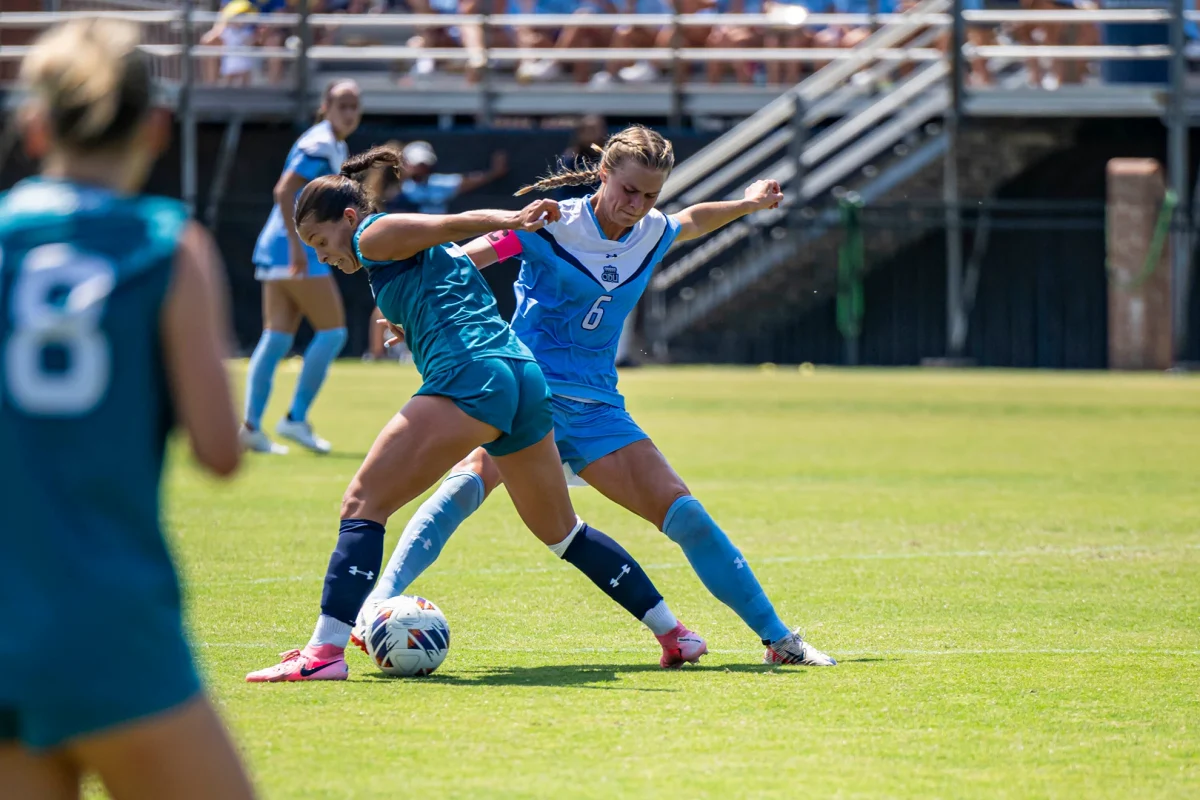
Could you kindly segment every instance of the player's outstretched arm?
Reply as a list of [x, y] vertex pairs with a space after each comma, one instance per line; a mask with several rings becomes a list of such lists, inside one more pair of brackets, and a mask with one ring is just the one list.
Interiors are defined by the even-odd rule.
[[463, 250], [472, 260], [477, 269], [481, 270], [498, 262], [520, 254], [522, 250], [522, 246], [515, 232], [511, 230], [496, 231], [475, 239], [463, 246]]
[[536, 231], [548, 223], [559, 220], [560, 214], [557, 201], [540, 198], [519, 211], [480, 210], [451, 215], [389, 214], [365, 230], [359, 240], [359, 249], [363, 256], [374, 261], [389, 261], [406, 259], [430, 247], [500, 230]]
[[753, 212], [777, 207], [784, 197], [779, 182], [772, 180], [761, 180], [749, 185], [742, 200], [713, 202], [697, 204], [684, 209], [674, 216], [681, 226], [676, 241], [687, 241], [704, 236], [736, 220]]
[[231, 336], [224, 271], [220, 256], [209, 234], [199, 224], [191, 223], [181, 239], [176, 255], [172, 282], [163, 311], [161, 333], [165, 361], [173, 404], [182, 427], [186, 430], [196, 459], [214, 474], [229, 477], [239, 465], [238, 426], [224, 362]]

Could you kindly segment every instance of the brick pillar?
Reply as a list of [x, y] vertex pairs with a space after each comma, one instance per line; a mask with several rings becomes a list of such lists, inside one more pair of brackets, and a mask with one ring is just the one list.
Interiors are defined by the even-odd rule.
[[1109, 368], [1125, 370], [1163, 370], [1172, 366], [1171, 266], [1169, 236], [1163, 246], [1157, 263], [1147, 278], [1144, 271], [1165, 192], [1165, 183], [1161, 165], [1153, 159], [1113, 159], [1107, 165], [1107, 251], [1109, 270], [1108, 310]]

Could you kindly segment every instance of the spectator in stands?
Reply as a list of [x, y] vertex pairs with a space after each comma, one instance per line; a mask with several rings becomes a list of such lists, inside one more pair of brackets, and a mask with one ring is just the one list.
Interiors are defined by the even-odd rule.
[[[838, 48], [849, 49], [857, 46], [874, 32], [875, 26], [869, 25], [828, 26], [814, 34], [813, 46], [819, 48]], [[851, 14], [892, 13], [895, 7], [893, 0], [831, 0], [831, 9], [834, 13]]]
[[[1015, 36], [1020, 43], [1030, 45], [1061, 46], [1095, 46], [1100, 44], [1100, 29], [1094, 24], [1058, 23], [1039, 22], [1016, 25]], [[1052, 90], [1065, 83], [1081, 83], [1092, 67], [1088, 62], [1076, 60], [1030, 58], [1027, 63], [1030, 84]], [[1098, 7], [1092, 0], [1020, 0], [1021, 8], [1027, 10], [1061, 10], [1065, 9], [1094, 10]], [[1048, 72], [1044, 62], [1049, 64]]]
[[[813, 30], [799, 25], [807, 15], [809, 3], [813, 0], [766, 0], [763, 6], [763, 11], [778, 21], [764, 32], [764, 46], [768, 48], [788, 48], [795, 49], [811, 47], [813, 43]], [[767, 83], [773, 85], [793, 85], [801, 81], [802, 73], [808, 71], [810, 66], [798, 61], [791, 62], [767, 61], [765, 66]]]
[[433, 169], [437, 162], [437, 157], [433, 148], [428, 142], [416, 141], [406, 145], [402, 152], [404, 169], [408, 177], [402, 184], [401, 195], [422, 214], [445, 214], [451, 201], [459, 195], [476, 190], [507, 174], [508, 168], [507, 154], [503, 151], [492, 152], [490, 169], [465, 174], [451, 173], [434, 173]]
[[[256, 26], [237, 21], [237, 17], [257, 11], [251, 0], [230, 0], [222, 7], [218, 22], [200, 38], [200, 45], [245, 48], [254, 46], [257, 35]], [[202, 68], [206, 82], [232, 86], [248, 86], [257, 68], [256, 59], [243, 55], [225, 55], [216, 60], [206, 59]]]
[[[614, 30], [612, 41], [613, 48], [675, 47], [675, 32], [671, 26], [658, 27], [620, 26]], [[717, 7], [717, 0], [625, 0], [625, 8], [618, 6], [618, 10], [625, 13], [648, 14], [672, 14], [677, 9], [680, 14], [713, 13]], [[642, 59], [629, 66], [620, 61], [611, 61], [606, 70], [596, 74], [592, 82], [593, 86], [602, 87], [610, 83], [615, 75], [626, 83], [649, 83], [659, 78], [659, 70], [650, 60]], [[714, 27], [685, 26], [678, 29], [679, 47], [705, 47], [714, 35]]]
[[[758, 47], [764, 44], [764, 32], [751, 26], [739, 25], [719, 25], [713, 29], [707, 43], [710, 47], [722, 49], [744, 49]], [[738, 82], [745, 84], [753, 83], [755, 71], [754, 63], [750, 61], [729, 63], [724, 61], [713, 60], [708, 62], [706, 69], [706, 76], [709, 83], [721, 83], [727, 67], [731, 66]], [[764, 12], [764, 0], [717, 0], [717, 14], [758, 14]], [[801, 46], [803, 45], [772, 45], [774, 46]]]
[[[273, 47], [283, 47], [287, 31], [278, 26], [251, 26], [232, 22], [233, 18], [242, 14], [251, 13], [259, 15], [277, 13], [287, 10], [287, 0], [221, 0], [221, 19], [199, 39], [201, 45], [225, 45], [231, 47], [248, 47], [258, 45]], [[251, 82], [254, 74], [258, 72], [259, 59], [246, 56], [227, 56], [217, 59], [202, 59], [200, 69], [202, 79], [209, 83], [221, 82], [231, 85], [245, 85]], [[283, 78], [285, 66], [283, 59], [272, 58], [266, 60], [266, 73], [269, 83], [280, 83]]]
[[[567, 49], [584, 48], [603, 48], [608, 46], [612, 38], [612, 30], [606, 27], [569, 27], [559, 29], [535, 28], [518, 28], [516, 34], [518, 46]], [[585, 0], [581, 3], [574, 0], [509, 0], [510, 13], [563, 14], [588, 15], [614, 13], [618, 9], [612, 0]], [[562, 74], [562, 62], [547, 59], [523, 62], [517, 69], [517, 79], [523, 81], [553, 80]], [[577, 82], [586, 83], [591, 77], [593, 66], [589, 61], [579, 61], [572, 64], [573, 77]]]
[[[986, 59], [976, 56], [968, 59], [966, 79], [969, 86], [986, 86], [992, 84], [992, 78]], [[996, 45], [996, 27], [968, 23], [965, 28], [967, 43], [973, 47]], [[949, 51], [951, 33], [947, 28], [937, 39], [936, 46], [944, 52]], [[983, 0], [962, 0], [963, 11], [984, 10]], [[899, 11], [908, 12], [919, 0], [906, 0], [899, 7]]]
[[[478, 81], [486, 64], [482, 54], [484, 50], [484, 33], [482, 27], [477, 25], [427, 27], [420, 29], [417, 34], [408, 40], [408, 46], [416, 48], [444, 48], [465, 47], [470, 53], [465, 74], [471, 83]], [[507, 11], [506, 0], [406, 0], [412, 13], [427, 14], [481, 14], [486, 12], [501, 13]], [[422, 78], [432, 74], [437, 70], [434, 58], [418, 58], [409, 74], [413, 77]], [[510, 32], [492, 27], [488, 32], [488, 45], [493, 47], [512, 46]]]

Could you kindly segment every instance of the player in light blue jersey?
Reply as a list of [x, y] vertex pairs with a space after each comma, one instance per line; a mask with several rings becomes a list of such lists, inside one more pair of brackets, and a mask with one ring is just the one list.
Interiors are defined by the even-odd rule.
[[703, 640], [678, 621], [635, 559], [605, 534], [583, 523], [574, 513], [554, 443], [550, 390], [533, 356], [498, 314], [494, 297], [470, 258], [453, 242], [501, 227], [533, 233], [559, 218], [556, 201], [540, 199], [520, 212], [482, 211], [456, 215], [380, 214], [357, 178], [378, 164], [399, 166], [400, 154], [382, 146], [348, 160], [339, 175], [314, 180], [300, 195], [295, 212], [296, 228], [324, 261], [348, 273], [365, 270], [377, 303], [386, 319], [404, 329], [423, 386], [382, 430], [343, 496], [338, 539], [327, 568], [320, 616], [307, 646], [283, 653], [282, 662], [246, 675], [249, 682], [344, 680], [349, 672], [343, 656], [357, 615], [382, 566], [385, 525], [390, 516], [434, 484], [450, 468], [479, 446], [488, 453], [525, 525], [557, 556], [581, 570], [594, 584], [649, 628], [662, 646], [661, 665], [669, 668], [696, 661], [708, 650]]
[[317, 453], [329, 453], [331, 444], [314, 433], [307, 415], [326, 377], [330, 365], [344, 347], [347, 336], [342, 299], [332, 273], [299, 238], [291, 215], [297, 196], [307, 183], [320, 176], [337, 175], [348, 154], [346, 140], [357, 128], [361, 119], [360, 89], [353, 80], [336, 80], [327, 85], [319, 111], [319, 122], [304, 132], [292, 147], [274, 191], [274, 205], [256, 243], [253, 256], [256, 277], [262, 284], [263, 333], [249, 361], [243, 427], [240, 435], [244, 447], [255, 452], [285, 454], [288, 447], [272, 442], [260, 427], [278, 364], [289, 352], [302, 318], [308, 319], [315, 333], [306, 350], [290, 409], [276, 427], [277, 434]]
[[113, 798], [250, 798], [253, 794], [235, 751], [202, 690], [184, 631], [178, 581], [161, 528], [160, 485], [168, 433], [176, 420], [189, 436], [196, 459], [213, 474], [230, 475], [238, 466], [237, 422], [222, 358], [230, 335], [220, 259], [208, 234], [189, 220], [182, 202], [138, 193], [169, 138], [170, 115], [152, 108], [151, 63], [138, 49], [139, 29], [131, 23], [94, 19], [68, 22], [45, 33], [25, 58], [21, 74], [32, 96], [20, 113], [27, 152], [42, 163], [41, 175], [0, 194], [0, 602], [0, 796], [7, 798], [79, 798], [84, 775], [97, 775]]
[[[538, 359], [552, 392], [557, 450], [566, 468], [610, 499], [653, 524], [679, 545], [711, 594], [732, 608], [767, 646], [764, 662], [830, 666], [836, 662], [791, 631], [780, 619], [745, 559], [626, 410], [617, 386], [616, 351], [623, 324], [645, 290], [654, 269], [674, 242], [699, 238], [751, 212], [776, 207], [783, 197], [778, 182], [758, 181], [746, 190], [744, 200], [698, 204], [669, 217], [653, 207], [674, 162], [671, 144], [650, 129], [634, 126], [610, 137], [593, 169], [563, 171], [522, 190], [549, 190], [565, 185], [601, 185], [595, 194], [561, 203], [561, 218], [534, 232], [496, 232], [464, 247], [480, 269], [517, 253], [523, 261], [516, 285], [517, 306], [512, 328]], [[484, 451], [478, 450], [460, 464], [410, 521], [379, 583], [364, 607], [364, 614], [385, 598], [401, 594], [437, 557], [450, 535], [501, 480]]]

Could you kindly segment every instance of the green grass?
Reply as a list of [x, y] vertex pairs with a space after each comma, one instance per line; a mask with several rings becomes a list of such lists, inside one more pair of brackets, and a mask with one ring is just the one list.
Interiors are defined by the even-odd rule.
[[[330, 457], [253, 458], [234, 486], [217, 486], [177, 459], [169, 483], [169, 517], [188, 590], [193, 633], [208, 682], [266, 797], [809, 797], [1200, 797], [1200, 381], [1141, 375], [821, 370], [645, 369], [621, 377], [631, 410], [746, 554], [783, 618], [841, 661], [837, 669], [764, 668], [759, 644], [734, 615], [705, 592], [675, 544], [588, 489], [571, 493], [581, 514], [637, 555], [681, 619], [706, 636], [713, 651], [700, 668], [663, 672], [650, 634], [525, 532], [502, 491], [463, 526], [438, 563], [412, 589], [441, 605], [453, 630], [453, 647], [442, 669], [429, 679], [386, 680], [356, 651], [349, 683], [247, 686], [242, 676], [308, 640], [343, 489], [379, 428], [418, 384], [411, 368], [339, 363], [313, 418], [338, 451]], [[296, 371], [284, 367], [268, 421], [282, 414]], [[408, 515], [403, 510], [391, 525], [388, 552]]]

